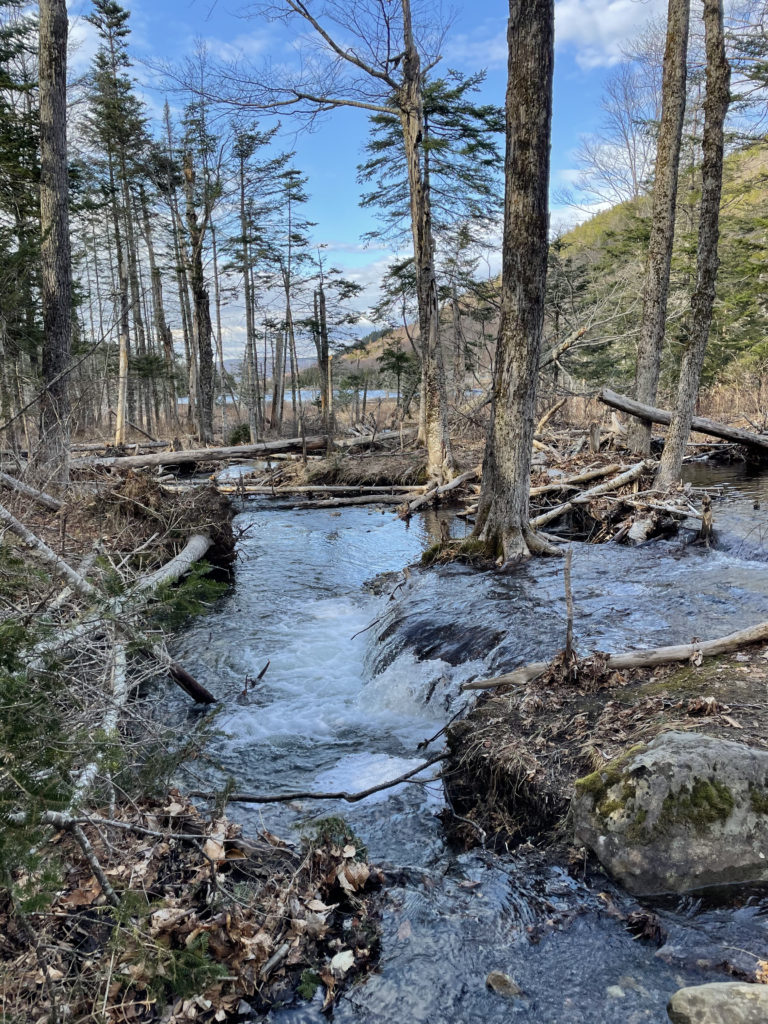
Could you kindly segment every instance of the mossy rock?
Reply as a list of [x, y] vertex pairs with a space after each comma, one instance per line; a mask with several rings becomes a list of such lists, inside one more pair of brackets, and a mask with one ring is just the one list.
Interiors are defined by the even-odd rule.
[[700, 734], [670, 731], [655, 738], [646, 748], [635, 748], [576, 783], [572, 807], [576, 838], [593, 850], [605, 867], [632, 892], [639, 895], [686, 892], [715, 886], [768, 881], [768, 752], [745, 745]]

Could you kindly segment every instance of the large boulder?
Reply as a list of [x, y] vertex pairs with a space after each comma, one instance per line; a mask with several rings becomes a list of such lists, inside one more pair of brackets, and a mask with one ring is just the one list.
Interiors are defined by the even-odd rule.
[[645, 748], [631, 748], [624, 756], [577, 782], [572, 805], [576, 838], [593, 851], [607, 870], [628, 890], [637, 895], [680, 893], [709, 887], [768, 880], [768, 753], [742, 744], [695, 733], [671, 731], [661, 734]]
[[668, 1004], [668, 1015], [673, 1024], [764, 1024], [768, 1019], [768, 986], [756, 984], [736, 983], [714, 983], [684, 988], [675, 993]]

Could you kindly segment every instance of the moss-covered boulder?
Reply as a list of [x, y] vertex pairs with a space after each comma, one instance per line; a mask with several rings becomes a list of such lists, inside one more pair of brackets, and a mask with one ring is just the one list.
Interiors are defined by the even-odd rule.
[[577, 781], [572, 806], [576, 838], [594, 852], [605, 868], [627, 889], [637, 895], [690, 892], [706, 887], [768, 881], [768, 752], [745, 745], [696, 733], [669, 731], [661, 734], [645, 748], [633, 748], [622, 758]]

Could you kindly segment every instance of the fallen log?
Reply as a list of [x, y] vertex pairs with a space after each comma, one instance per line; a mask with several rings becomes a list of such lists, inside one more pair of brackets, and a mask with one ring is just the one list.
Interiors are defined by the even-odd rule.
[[[694, 417], [691, 424], [691, 431], [706, 434], [757, 450], [763, 457], [768, 457], [768, 436], [762, 436], [737, 428], [725, 425], [703, 417]], [[598, 396], [599, 400], [609, 406], [625, 412], [647, 422], [669, 425], [672, 419], [672, 412], [655, 408], [618, 394], [608, 389], [603, 389]]]
[[[327, 444], [327, 435], [315, 435], [304, 438], [297, 437], [243, 445], [192, 449], [177, 452], [147, 453], [130, 456], [88, 457], [70, 460], [70, 469], [107, 468], [140, 468], [224, 461], [262, 456], [270, 457], [275, 453], [302, 452], [304, 444], [307, 451], [317, 451], [325, 448]], [[336, 440], [336, 445], [346, 449], [390, 439], [400, 439], [400, 431], [389, 431], [353, 438]]]
[[530, 524], [533, 529], [539, 529], [573, 509], [574, 505], [586, 503], [595, 498], [619, 488], [639, 478], [644, 471], [652, 467], [653, 462], [649, 460], [645, 460], [629, 468], [618, 476], [604, 483], [582, 492], [565, 502], [532, 519]]
[[0, 485], [23, 495], [34, 501], [38, 504], [52, 511], [58, 511], [62, 508], [62, 503], [54, 497], [23, 482], [12, 476], [0, 471]]
[[410, 498], [413, 492], [405, 494], [401, 493], [397, 494], [386, 493], [376, 494], [369, 494], [352, 497], [344, 497], [323, 499], [315, 501], [311, 500], [292, 506], [297, 509], [317, 509], [376, 504], [402, 504]]
[[[70, 460], [70, 469], [105, 468], [148, 468], [157, 466], [180, 465], [187, 463], [203, 463], [247, 458], [275, 453], [282, 453], [294, 450], [300, 451], [302, 447], [302, 438], [298, 437], [244, 445], [204, 448], [156, 453], [147, 453], [130, 456], [88, 457]], [[326, 442], [325, 436], [315, 436], [306, 438], [307, 449], [317, 450], [325, 446]]]
[[219, 493], [250, 494], [276, 496], [296, 494], [363, 495], [390, 494], [395, 491], [404, 494], [413, 494], [427, 490], [424, 485], [308, 485], [279, 485], [271, 486], [267, 484], [228, 483], [217, 483], [213, 486]]
[[191, 536], [184, 548], [176, 556], [152, 573], [142, 578], [135, 589], [137, 593], [143, 593], [152, 592], [164, 583], [172, 582], [189, 572], [193, 565], [204, 557], [212, 544], [211, 536], [204, 534], [197, 534]]
[[[709, 657], [738, 650], [750, 644], [768, 640], [768, 622], [762, 622], [749, 628], [707, 641], [627, 652], [608, 656], [605, 662], [606, 669], [619, 670], [650, 667], [696, 659], [699, 655]], [[534, 680], [548, 670], [552, 662], [533, 662], [494, 678], [476, 680], [462, 684], [461, 690], [486, 690], [505, 684], [521, 685]]]

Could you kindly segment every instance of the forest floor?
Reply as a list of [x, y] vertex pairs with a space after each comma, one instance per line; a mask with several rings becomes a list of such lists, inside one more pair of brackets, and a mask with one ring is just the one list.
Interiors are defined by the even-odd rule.
[[82, 826], [119, 902], [113, 907], [80, 847], [65, 829], [52, 836], [43, 852], [48, 868], [55, 860], [59, 883], [44, 911], [18, 916], [6, 892], [0, 891], [0, 987], [4, 1020], [37, 1022], [96, 1020], [122, 1022], [222, 1021], [243, 1012], [244, 1002], [258, 1013], [299, 996], [308, 1000], [322, 987], [325, 1009], [331, 1006], [344, 982], [369, 970], [376, 962], [378, 940], [373, 892], [382, 879], [368, 864], [363, 846], [334, 819], [321, 824], [300, 851], [265, 831], [250, 839], [224, 816], [205, 817], [174, 789], [162, 800], [141, 800], [89, 813]]

